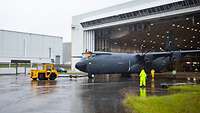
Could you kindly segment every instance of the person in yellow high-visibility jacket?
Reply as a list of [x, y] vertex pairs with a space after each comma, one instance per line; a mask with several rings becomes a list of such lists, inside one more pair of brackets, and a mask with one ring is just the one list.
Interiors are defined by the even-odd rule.
[[147, 76], [144, 69], [142, 69], [139, 76], [140, 78], [140, 87], [146, 87], [146, 78]]
[[155, 72], [155, 70], [153, 69], [151, 69], [152, 80], [154, 80]]

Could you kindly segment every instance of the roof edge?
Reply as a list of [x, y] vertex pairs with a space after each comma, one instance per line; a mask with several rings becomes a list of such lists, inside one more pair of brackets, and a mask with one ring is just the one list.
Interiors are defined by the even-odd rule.
[[9, 30], [0, 29], [0, 31], [12, 32], [19, 33], [27, 34], [32, 35], [38, 35], [43, 36], [54, 37], [58, 38], [63, 39], [63, 37], [59, 36], [48, 35], [36, 33], [24, 32], [19, 31]]

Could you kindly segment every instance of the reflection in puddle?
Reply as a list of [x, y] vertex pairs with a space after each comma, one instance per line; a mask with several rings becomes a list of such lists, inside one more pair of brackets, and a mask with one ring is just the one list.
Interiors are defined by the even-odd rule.
[[54, 90], [56, 87], [57, 81], [53, 80], [42, 80], [40, 81], [34, 80], [31, 81], [32, 90], [37, 94], [48, 94], [54, 92]]
[[152, 96], [154, 94], [155, 90], [155, 82], [153, 78], [151, 81], [151, 91], [150, 89]]
[[140, 90], [140, 97], [146, 97], [147, 95], [146, 88], [145, 87], [141, 87]]

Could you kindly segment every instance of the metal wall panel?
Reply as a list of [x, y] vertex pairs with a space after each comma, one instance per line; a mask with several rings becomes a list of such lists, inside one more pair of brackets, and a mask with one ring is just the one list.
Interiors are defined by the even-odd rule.
[[[18, 32], [12, 31], [0, 30], [0, 62], [1, 62], [6, 59], [6, 62], [10, 60], [11, 59], [29, 59], [39, 63], [50, 63], [53, 58], [55, 62], [56, 56], [60, 56], [60, 62], [62, 62], [62, 49], [63, 51], [62, 44], [62, 38], [60, 37], [51, 36], [35, 34]], [[51, 48], [51, 58], [49, 58], [49, 48]]]
[[63, 64], [71, 64], [71, 43], [67, 42], [69, 43], [63, 43]]
[[83, 39], [83, 43], [85, 43], [84, 46], [85, 44], [84, 48], [84, 52], [87, 48], [88, 51], [90, 51], [94, 52], [95, 44], [95, 32], [92, 30], [88, 31], [84, 31]]

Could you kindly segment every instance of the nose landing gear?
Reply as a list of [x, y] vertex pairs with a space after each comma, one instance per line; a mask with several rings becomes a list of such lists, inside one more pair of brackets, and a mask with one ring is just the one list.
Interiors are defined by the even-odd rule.
[[96, 76], [93, 74], [88, 74], [88, 78], [91, 79], [92, 79]]

